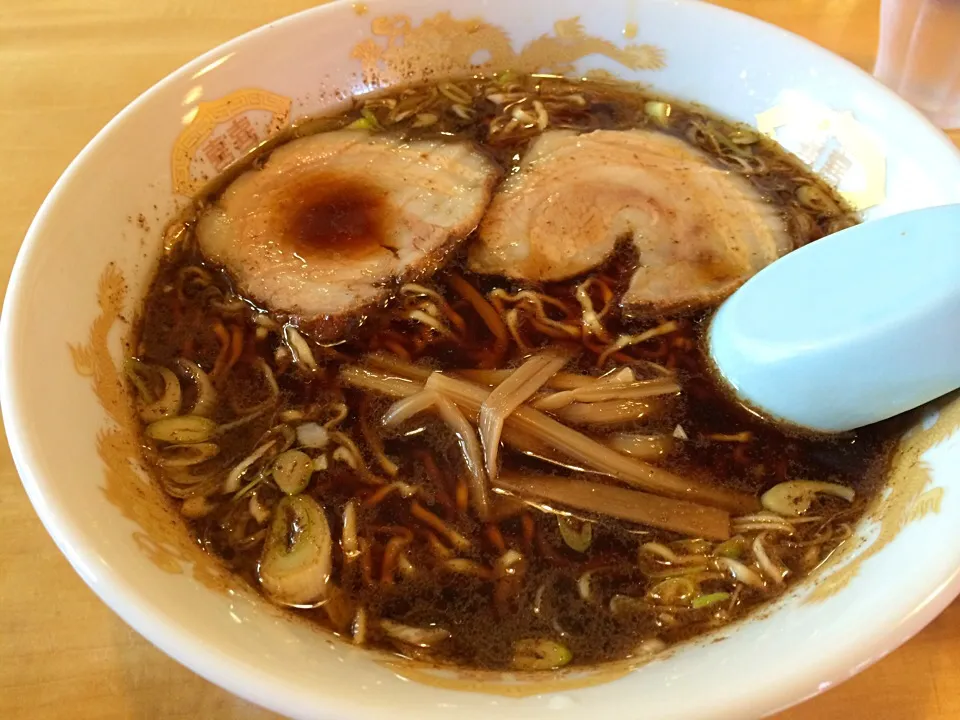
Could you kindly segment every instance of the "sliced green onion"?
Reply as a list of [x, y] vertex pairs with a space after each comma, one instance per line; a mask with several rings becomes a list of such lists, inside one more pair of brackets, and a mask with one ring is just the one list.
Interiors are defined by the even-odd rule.
[[361, 117], [349, 124], [346, 129], [355, 130], [378, 131], [383, 129], [381, 124], [372, 110], [365, 107], [361, 111]]
[[759, 141], [759, 135], [752, 130], [745, 128], [736, 128], [731, 134], [729, 138], [731, 142], [737, 145], [748, 145], [753, 144]]
[[179, 380], [172, 371], [159, 365], [156, 369], [159, 373], [164, 383], [164, 391], [160, 398], [155, 402], [142, 408], [140, 415], [143, 422], [153, 422], [160, 419], [175, 416], [180, 412], [182, 396]]
[[183, 501], [181, 508], [181, 514], [190, 519], [198, 519], [203, 517], [210, 513], [215, 507], [215, 506], [209, 502], [207, 498], [201, 495], [196, 495]]
[[592, 540], [592, 523], [588, 522], [581, 523], [566, 516], [558, 515], [557, 518], [559, 531], [565, 543], [576, 552], [583, 553], [590, 547]]
[[738, 535], [730, 538], [716, 546], [714, 553], [719, 556], [736, 560], [742, 557], [745, 547], [746, 541], [743, 537]]
[[660, 101], [647, 101], [644, 106], [644, 110], [645, 114], [658, 124], [662, 126], [668, 125], [671, 112], [671, 104]]
[[323, 508], [308, 495], [286, 496], [278, 503], [265, 543], [258, 572], [260, 582], [267, 594], [277, 601], [289, 605], [302, 606], [314, 603], [327, 595], [332, 563], [332, 540], [329, 525]]
[[767, 491], [761, 496], [761, 503], [764, 508], [783, 516], [800, 516], [808, 510], [816, 495], [821, 493], [835, 496], [852, 503], [856, 492], [851, 488], [834, 483], [811, 481], [796, 480], [780, 483]]
[[[179, 380], [172, 371], [162, 366], [146, 364], [134, 358], [130, 358], [124, 364], [125, 374], [136, 389], [141, 405], [140, 416], [143, 422], [150, 423], [161, 419], [178, 415], [181, 410], [182, 395]], [[159, 376], [163, 384], [163, 391], [158, 395], [151, 387], [151, 382]]]
[[124, 370], [126, 375], [136, 390], [139, 398], [144, 403], [150, 403], [155, 401], [156, 395], [150, 387], [148, 378], [146, 377], [150, 370], [148, 365], [134, 358], [128, 358], [124, 364]]
[[389, 637], [414, 646], [428, 648], [450, 637], [451, 633], [445, 629], [438, 627], [419, 628], [410, 626], [384, 619], [380, 621], [380, 627]]
[[179, 444], [166, 446], [158, 457], [159, 464], [165, 467], [187, 467], [201, 463], [216, 456], [219, 452], [219, 446], [214, 443], [196, 443], [192, 444]]
[[462, 105], [470, 105], [473, 99], [471, 95], [465, 90], [459, 86], [451, 82], [440, 82], [437, 87], [440, 92], [454, 103]]
[[287, 495], [295, 495], [303, 491], [309, 483], [314, 468], [312, 458], [302, 451], [296, 450], [289, 450], [282, 453], [275, 458], [272, 469], [272, 476], [277, 486]]
[[308, 343], [294, 326], [289, 323], [283, 326], [283, 337], [286, 344], [292, 355], [294, 362], [310, 371], [315, 371], [318, 367], [316, 360]]
[[146, 435], [152, 439], [165, 443], [188, 444], [204, 442], [210, 439], [216, 434], [217, 425], [213, 420], [195, 415], [186, 415], [161, 419], [151, 423], [146, 428]]
[[679, 552], [698, 555], [704, 555], [709, 553], [712, 549], [712, 545], [709, 541], [696, 537], [675, 541], [671, 545]]
[[430, 113], [418, 113], [411, 125], [412, 128], [419, 128], [428, 127], [434, 124], [438, 121], [437, 115]]
[[609, 603], [609, 609], [614, 615], [621, 616], [626, 616], [641, 612], [645, 612], [650, 609], [650, 605], [642, 599], [630, 596], [620, 594], [616, 594], [611, 599]]
[[217, 393], [207, 373], [195, 363], [184, 358], [180, 358], [176, 362], [178, 369], [185, 375], [189, 377], [196, 387], [196, 399], [190, 414], [206, 417], [212, 415], [215, 409], [217, 398]]
[[716, 560], [718, 570], [724, 570], [730, 573], [737, 581], [754, 588], [761, 589], [765, 589], [765, 584], [762, 578], [756, 571], [739, 561], [731, 558], [721, 557]]
[[308, 422], [300, 425], [296, 428], [296, 435], [298, 444], [303, 447], [319, 449], [325, 448], [329, 441], [329, 433], [327, 429], [315, 422]]
[[345, 127], [350, 130], [362, 130], [369, 131], [375, 129], [372, 123], [366, 118], [360, 118], [355, 120]]
[[362, 108], [361, 113], [362, 117], [369, 121], [372, 126], [373, 130], [382, 130], [383, 128], [377, 117], [373, 111], [368, 108]]
[[840, 209], [836, 202], [822, 189], [814, 185], [801, 185], [796, 192], [797, 200], [806, 208], [814, 211], [833, 215], [839, 213]]
[[[242, 460], [229, 471], [223, 485], [223, 492], [228, 493], [236, 493], [240, 488], [241, 482], [249, 469], [268, 452], [274, 449], [278, 439], [274, 438], [256, 448], [252, 453]], [[262, 479], [262, 470], [254, 474], [256, 477]]]
[[520, 574], [523, 570], [524, 564], [524, 556], [516, 550], [509, 549], [494, 562], [494, 568], [495, 572], [498, 577], [503, 577]]
[[713, 593], [700, 595], [693, 599], [691, 606], [695, 609], [700, 609], [708, 607], [724, 601], [730, 598], [730, 593], [724, 592]]
[[667, 605], [677, 605], [684, 604], [697, 596], [698, 592], [696, 584], [691, 580], [682, 576], [674, 576], [663, 580], [648, 591], [647, 596], [652, 600]]
[[262, 525], [270, 518], [271, 512], [263, 503], [261, 503], [256, 492], [250, 494], [248, 505], [248, 509], [251, 515], [258, 524]]
[[573, 656], [567, 647], [557, 642], [547, 639], [525, 639], [514, 642], [514, 655], [512, 664], [515, 669], [526, 671], [537, 671], [558, 669], [570, 663]]

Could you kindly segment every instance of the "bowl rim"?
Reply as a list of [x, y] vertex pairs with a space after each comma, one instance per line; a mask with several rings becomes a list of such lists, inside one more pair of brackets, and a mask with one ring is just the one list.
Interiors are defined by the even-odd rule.
[[[133, 583], [89, 550], [85, 538], [89, 531], [75, 522], [48, 480], [33, 470], [35, 450], [22, 420], [31, 401], [18, 390], [14, 343], [24, 312], [23, 279], [43, 239], [46, 219], [87, 159], [125, 122], [155, 95], [172, 84], [277, 28], [352, 11], [353, 0], [335, 0], [266, 23], [216, 46], [166, 75], [131, 101], [90, 140], [64, 170], [39, 207], [24, 236], [9, 279], [0, 322], [0, 400], [8, 443], [22, 484], [44, 527], [81, 578], [109, 608], [157, 648], [205, 679], [250, 702], [295, 716], [318, 710], [301, 687], [249, 663], [239, 661], [199, 635], [183, 629], [176, 620]], [[918, 605], [898, 622], [875, 630], [866, 644], [847, 644], [818, 664], [818, 676], [831, 678], [818, 684], [810, 678], [809, 668], [796, 668], [782, 673], [775, 688], [768, 688], [750, 708], [759, 717], [793, 706], [855, 675], [910, 639], [960, 594], [960, 566], [943, 578], [931, 578], [931, 588]], [[645, 4], [665, 4], [696, 8], [697, 13], [736, 20], [748, 31], [754, 30], [803, 48], [829, 65], [841, 65], [864, 79], [884, 103], [896, 105], [927, 127], [947, 152], [960, 161], [960, 150], [920, 112], [855, 64], [799, 35], [752, 16], [697, 0], [645, 0]], [[381, 717], [358, 700], [325, 696], [322, 716], [358, 719]], [[393, 0], [369, 0], [365, 3], [371, 11], [392, 6]]]

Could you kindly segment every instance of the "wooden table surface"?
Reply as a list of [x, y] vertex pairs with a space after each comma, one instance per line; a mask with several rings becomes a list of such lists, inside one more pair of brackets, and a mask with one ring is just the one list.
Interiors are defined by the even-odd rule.
[[[305, 0], [0, 0], [0, 290], [5, 287], [16, 253], [30, 219], [61, 171], [97, 130], [134, 97], [186, 61], [233, 36], [271, 20], [317, 3]], [[0, 719], [185, 718], [248, 720], [276, 717], [211, 685], [157, 651], [115, 616], [81, 581], [55, 547], [28, 504], [4, 441], [0, 446]], [[849, 682], [780, 716], [782, 720], [881, 719], [910, 720], [960, 717], [960, 601], [908, 644]], [[879, 0], [724, 0], [723, 5], [754, 15], [805, 36], [870, 70], [876, 45]]]

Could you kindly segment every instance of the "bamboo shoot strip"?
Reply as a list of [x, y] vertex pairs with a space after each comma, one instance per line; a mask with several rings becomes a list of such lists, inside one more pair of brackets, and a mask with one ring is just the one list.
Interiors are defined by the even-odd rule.
[[544, 475], [526, 475], [504, 470], [495, 483], [495, 491], [505, 491], [522, 499], [547, 501], [573, 508], [691, 536], [715, 540], [727, 540], [730, 536], [730, 515], [723, 510], [595, 482]]
[[[503, 438], [508, 444], [515, 445], [511, 437], [511, 428], [519, 429], [524, 435], [533, 436], [549, 447], [557, 448], [567, 457], [581, 463], [588, 468], [608, 475], [626, 484], [658, 494], [707, 504], [742, 513], [757, 510], [758, 500], [751, 495], [682, 478], [668, 471], [623, 455], [575, 430], [532, 408], [524, 406], [515, 411], [505, 422]], [[425, 385], [444, 395], [457, 404], [465, 411], [476, 416], [490, 390], [434, 372]]]
[[[565, 457], [597, 472], [608, 475], [628, 485], [654, 493], [719, 507], [741, 514], [756, 511], [760, 505], [753, 495], [682, 478], [668, 471], [623, 455], [575, 430], [532, 408], [523, 405], [505, 421], [503, 441], [524, 452], [523, 439], [537, 439], [536, 449], [553, 448]], [[475, 420], [483, 403], [490, 394], [490, 389], [435, 372], [424, 385], [444, 395]], [[388, 376], [363, 368], [352, 366], [341, 369], [341, 378], [351, 385], [397, 398], [406, 397], [424, 388], [421, 383]], [[521, 434], [514, 437], [513, 431]]]

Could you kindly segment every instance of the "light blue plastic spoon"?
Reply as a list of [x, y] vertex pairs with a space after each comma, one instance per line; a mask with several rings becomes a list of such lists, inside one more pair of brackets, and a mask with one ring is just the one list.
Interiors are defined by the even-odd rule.
[[816, 431], [837, 432], [871, 424], [916, 407], [960, 387], [960, 205], [948, 205], [903, 213], [851, 227], [791, 252], [754, 276], [720, 306], [710, 323], [707, 336], [708, 350], [721, 378], [739, 399], [763, 415]]

